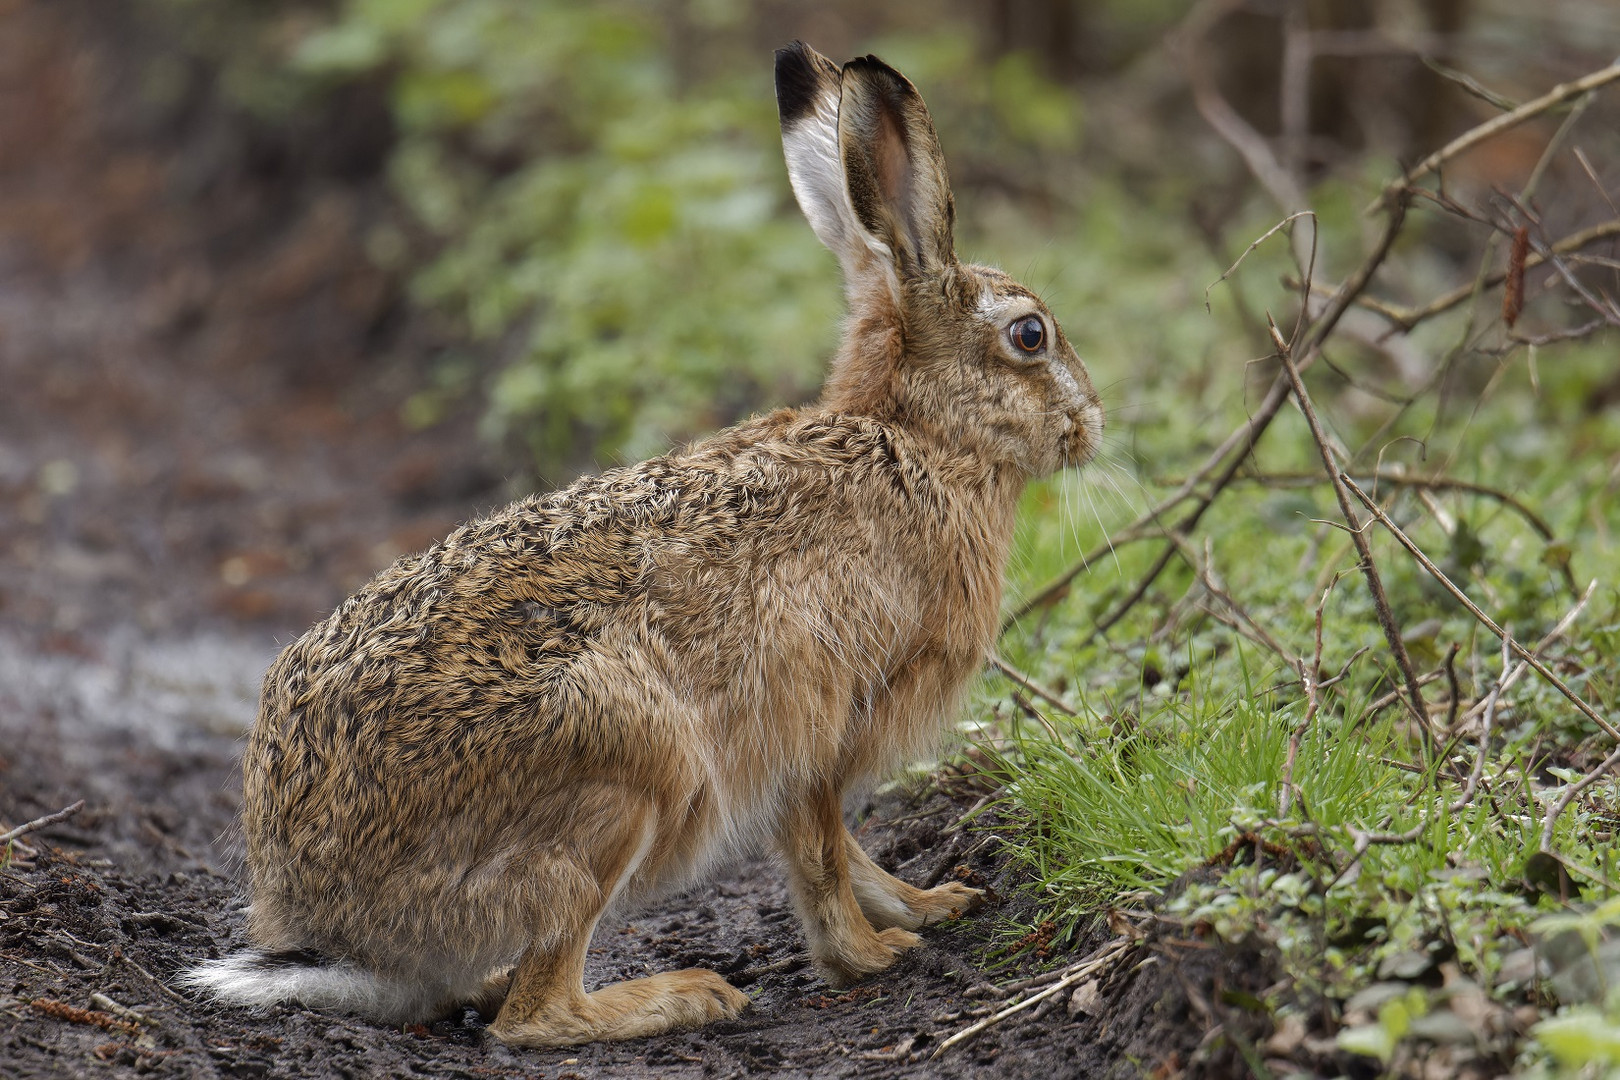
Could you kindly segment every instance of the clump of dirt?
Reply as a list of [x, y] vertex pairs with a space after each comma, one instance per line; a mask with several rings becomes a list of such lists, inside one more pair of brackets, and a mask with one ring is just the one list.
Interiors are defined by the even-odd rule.
[[[79, 815], [20, 839], [0, 873], [0, 1052], [8, 1076], [324, 1077], [333, 1075], [500, 1076], [732, 1076], [786, 1073], [826, 1076], [1220, 1075], [1237, 1061], [1211, 1029], [1236, 1030], [1211, 986], [1254, 992], [1267, 982], [1267, 963], [1216, 944], [1146, 938], [1107, 976], [1094, 1011], [1070, 1010], [1067, 990], [932, 1058], [942, 1041], [1002, 1007], [987, 981], [1028, 975], [1029, 957], [994, 971], [996, 913], [934, 929], [890, 971], [845, 993], [832, 992], [812, 970], [778, 869], [761, 857], [599, 934], [589, 965], [593, 984], [691, 964], [714, 968], [750, 994], [754, 1005], [741, 1019], [667, 1037], [549, 1052], [511, 1050], [489, 1036], [475, 1013], [405, 1031], [286, 1006], [261, 1014], [214, 1006], [172, 988], [178, 970], [241, 945], [242, 916], [234, 863], [238, 744], [252, 718], [258, 680], [278, 648], [381, 566], [505, 497], [505, 468], [474, 435], [470, 416], [414, 432], [398, 419], [435, 342], [400, 306], [398, 285], [364, 259], [366, 223], [387, 210], [378, 150], [350, 145], [364, 100], [345, 102], [331, 131], [249, 137], [201, 73], [185, 107], [141, 105], [139, 72], [156, 44], [120, 3], [0, 1], [0, 567], [0, 831], [84, 799]], [[993, 815], [957, 826], [974, 792], [883, 797], [867, 808], [861, 838], [879, 860], [920, 885], [957, 874], [1013, 897], [1020, 881], [1000, 860]]]

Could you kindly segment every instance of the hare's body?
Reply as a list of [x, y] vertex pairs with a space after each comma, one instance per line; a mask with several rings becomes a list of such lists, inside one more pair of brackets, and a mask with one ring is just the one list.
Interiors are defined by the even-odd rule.
[[[917, 938], [909, 931], [977, 905], [978, 892], [953, 883], [923, 892], [891, 877], [866, 858], [841, 820], [844, 789], [929, 745], [993, 641], [1016, 504], [1027, 478], [1091, 456], [1102, 418], [1082, 367], [1033, 296], [995, 270], [958, 264], [950, 250], [950, 196], [922, 102], [898, 74], [869, 59], [839, 68], [799, 45], [778, 55], [778, 83], [791, 176], [813, 225], [844, 262], [854, 315], [821, 405], [763, 416], [663, 458], [593, 477], [465, 526], [422, 555], [400, 560], [286, 650], [270, 670], [244, 761], [244, 819], [252, 899], [248, 932], [259, 950], [199, 967], [190, 981], [247, 1004], [296, 999], [398, 1021], [424, 1018], [462, 1001], [500, 1010], [491, 1030], [510, 1042], [543, 1045], [647, 1034], [735, 1013], [747, 1000], [710, 971], [674, 972], [584, 993], [583, 956], [598, 919], [613, 906], [690, 882], [721, 852], [765, 840], [781, 849], [817, 967], [839, 984], [885, 968]], [[848, 170], [846, 203], [821, 205], [837, 169]], [[866, 150], [867, 160], [828, 165], [827, 144]]]
[[[262, 711], [245, 755], [245, 823], [253, 873], [252, 937], [267, 950], [312, 950], [391, 975], [447, 980], [446, 1001], [515, 959], [532, 937], [593, 920], [602, 903], [587, 860], [604, 825], [618, 827], [628, 792], [646, 804], [651, 839], [619, 894], [627, 900], [691, 881], [717, 853], [774, 836], [787, 809], [806, 802], [813, 787], [869, 776], [933, 741], [950, 698], [981, 662], [995, 626], [1005, 545], [1020, 482], [929, 450], [902, 432], [863, 418], [779, 412], [675, 455], [597, 476], [461, 528], [427, 553], [398, 562], [283, 653], [267, 677]], [[992, 520], [963, 520], [964, 505], [934, 479], [943, 472], [984, 491]]]

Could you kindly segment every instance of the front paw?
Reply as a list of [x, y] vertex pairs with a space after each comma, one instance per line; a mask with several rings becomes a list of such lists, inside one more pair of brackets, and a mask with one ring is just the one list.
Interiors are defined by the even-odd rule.
[[886, 970], [894, 964], [900, 953], [921, 943], [921, 938], [916, 934], [896, 926], [861, 937], [858, 941], [850, 943], [837, 954], [816, 957], [816, 965], [828, 983], [835, 989], [841, 989], [868, 976]]
[[984, 906], [987, 897], [983, 890], [972, 888], [958, 882], [947, 882], [932, 889], [920, 891], [908, 906], [919, 919], [921, 926], [928, 926], [968, 914]]

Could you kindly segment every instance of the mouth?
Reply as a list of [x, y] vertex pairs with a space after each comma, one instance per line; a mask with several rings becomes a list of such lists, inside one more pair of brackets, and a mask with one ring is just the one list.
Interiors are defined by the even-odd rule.
[[1081, 467], [1094, 458], [1099, 447], [1104, 423], [1104, 415], [1099, 403], [1092, 401], [1066, 416], [1064, 439], [1064, 460], [1067, 467]]

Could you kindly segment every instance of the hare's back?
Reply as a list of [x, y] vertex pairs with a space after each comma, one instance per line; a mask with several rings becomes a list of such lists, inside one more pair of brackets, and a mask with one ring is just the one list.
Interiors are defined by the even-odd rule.
[[[426, 552], [397, 561], [284, 651], [268, 673], [246, 765], [270, 786], [290, 790], [321, 782], [406, 781], [409, 773], [439, 787], [447, 774], [494, 753], [506, 761], [611, 750], [622, 734], [598, 722], [588, 731], [576, 730], [581, 699], [590, 697], [603, 664], [636, 663], [641, 676], [658, 677], [658, 664], [693, 651], [721, 659], [748, 648], [763, 632], [755, 606], [758, 583], [789, 571], [813, 578], [829, 547], [844, 566], [871, 553], [873, 513], [860, 511], [861, 492], [873, 489], [871, 472], [898, 468], [884, 433], [870, 424], [801, 420], [786, 412], [752, 422], [678, 454], [589, 477], [555, 493], [526, 499], [458, 529]], [[890, 518], [904, 501], [892, 477], [878, 484], [895, 502]], [[657, 656], [634, 655], [650, 633], [660, 638]], [[704, 674], [720, 682], [729, 674], [710, 665]]]

